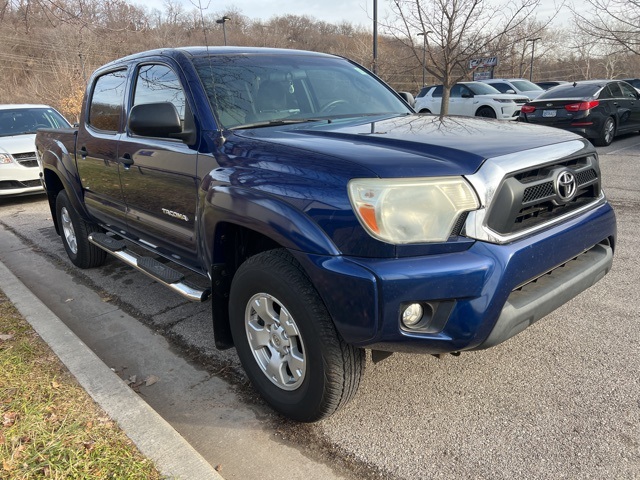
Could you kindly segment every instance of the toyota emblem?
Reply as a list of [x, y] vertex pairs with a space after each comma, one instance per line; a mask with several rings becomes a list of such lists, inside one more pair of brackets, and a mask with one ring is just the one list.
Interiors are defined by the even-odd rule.
[[569, 202], [575, 195], [577, 190], [577, 183], [575, 175], [571, 171], [567, 170], [562, 170], [558, 175], [556, 181], [556, 191], [559, 198], [563, 203]]

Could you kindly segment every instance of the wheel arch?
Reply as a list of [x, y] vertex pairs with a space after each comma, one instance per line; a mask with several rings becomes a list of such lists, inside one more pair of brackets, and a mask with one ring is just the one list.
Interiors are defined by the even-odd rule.
[[231, 283], [235, 274], [242, 263], [250, 257], [265, 251], [281, 248], [323, 255], [340, 255], [339, 250], [327, 235], [310, 217], [283, 201], [274, 197], [264, 197], [255, 192], [235, 187], [226, 186], [212, 189], [208, 192], [201, 217], [203, 245], [204, 250], [210, 270], [212, 289], [212, 314], [216, 348], [223, 349], [234, 346], [229, 325], [228, 305]]
[[56, 199], [60, 191], [66, 191], [70, 202], [79, 215], [86, 220], [90, 219], [81, 197], [81, 193], [82, 187], [77, 173], [75, 161], [68, 153], [61, 156], [51, 150], [47, 150], [40, 155], [43, 168], [43, 174], [44, 184], [52, 217], [55, 227], [57, 233], [60, 234], [58, 227], [56, 205]]
[[490, 109], [494, 114], [496, 119], [498, 117], [498, 113], [495, 108], [491, 105], [487, 104], [481, 104], [476, 110], [474, 115], [476, 116], [480, 116], [477, 114], [483, 109]]

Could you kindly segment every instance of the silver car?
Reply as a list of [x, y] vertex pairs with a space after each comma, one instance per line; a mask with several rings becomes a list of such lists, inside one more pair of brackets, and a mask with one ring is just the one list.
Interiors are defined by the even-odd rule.
[[40, 171], [36, 157], [35, 148], [35, 136], [37, 128], [70, 128], [70, 125], [59, 112], [47, 105], [17, 104], [0, 105], [0, 197], [38, 193], [43, 190], [39, 175]]

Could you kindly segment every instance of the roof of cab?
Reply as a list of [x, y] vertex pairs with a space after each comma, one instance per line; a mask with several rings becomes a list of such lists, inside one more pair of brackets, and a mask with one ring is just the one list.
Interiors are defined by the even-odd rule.
[[227, 46], [223, 47], [192, 46], [190, 47], [165, 48], [143, 51], [120, 58], [108, 63], [100, 68], [100, 70], [115, 65], [129, 62], [136, 59], [154, 56], [165, 56], [174, 58], [182, 56], [193, 57], [212, 55], [304, 55], [323, 57], [337, 57], [337, 56], [325, 53], [299, 50], [276, 48], [250, 47]]

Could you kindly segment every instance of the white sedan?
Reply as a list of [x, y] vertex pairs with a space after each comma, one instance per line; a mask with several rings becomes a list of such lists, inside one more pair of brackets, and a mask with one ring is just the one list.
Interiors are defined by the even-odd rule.
[[[451, 90], [448, 113], [452, 115], [475, 116], [508, 120], [517, 120], [522, 105], [529, 101], [527, 97], [521, 95], [505, 94], [486, 84], [479, 82], [461, 82], [454, 85]], [[443, 85], [436, 85], [422, 90], [416, 99], [415, 110], [421, 113], [428, 113], [439, 114], [441, 109]]]
[[51, 107], [46, 105], [36, 105], [23, 104], [19, 105], [0, 105], [0, 197], [38, 193], [44, 191], [39, 176], [40, 171], [36, 157], [35, 148], [35, 136], [37, 128], [70, 128], [70, 124], [65, 120], [63, 116]]

